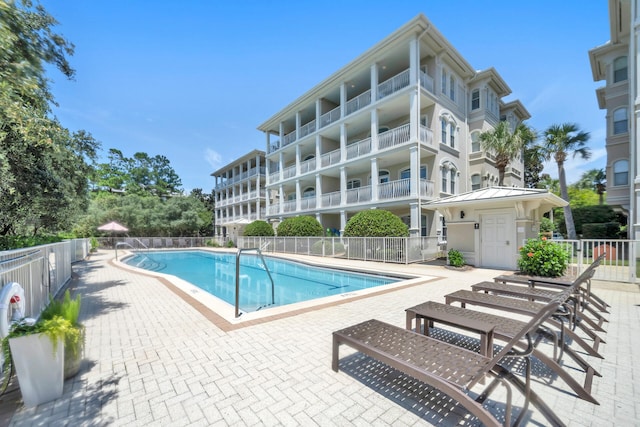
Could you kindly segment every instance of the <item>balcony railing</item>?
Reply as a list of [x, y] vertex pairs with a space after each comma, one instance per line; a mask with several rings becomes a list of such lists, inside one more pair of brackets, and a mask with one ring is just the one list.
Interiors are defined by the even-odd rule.
[[350, 100], [346, 104], [346, 116], [353, 113], [371, 104], [371, 89], [365, 92]]
[[342, 150], [338, 149], [324, 154], [321, 157], [321, 167], [326, 167], [340, 163], [341, 155], [341, 151]]
[[372, 145], [371, 138], [367, 138], [354, 143], [347, 145], [347, 160], [349, 160], [363, 156], [370, 153], [372, 149]]
[[288, 145], [295, 141], [297, 138], [295, 129], [294, 131], [286, 135], [282, 138], [282, 145], [283, 147]]
[[435, 93], [434, 86], [434, 82], [433, 78], [424, 72], [420, 70], [420, 82], [421, 86], [425, 88], [427, 90], [432, 93]]
[[338, 192], [327, 193], [322, 195], [321, 207], [325, 208], [327, 207], [331, 207], [340, 206], [341, 200], [341, 195], [340, 191], [336, 191]]
[[427, 145], [433, 145], [434, 138], [433, 135], [433, 131], [427, 127], [422, 125], [420, 127], [420, 139], [421, 143], [423, 143]]
[[410, 138], [410, 124], [406, 124], [401, 126], [379, 134], [378, 139], [378, 146], [380, 150], [408, 142], [409, 142]]
[[315, 196], [313, 197], [308, 197], [301, 199], [301, 203], [300, 208], [302, 210], [306, 210], [315, 209], [316, 207], [316, 200]]
[[356, 204], [369, 202], [371, 200], [371, 196], [372, 190], [371, 186], [364, 186], [366, 187], [361, 187], [347, 190], [346, 195], [347, 204], [351, 205], [352, 204]]
[[409, 70], [405, 70], [397, 75], [383, 82], [378, 85], [378, 100], [390, 95], [408, 86], [409, 86]]
[[294, 165], [289, 167], [288, 167], [283, 170], [283, 178], [286, 179], [290, 178], [296, 175], [296, 166]]
[[269, 175], [269, 183], [273, 183], [279, 181], [280, 179], [280, 172], [278, 171]]
[[296, 200], [290, 200], [283, 203], [283, 211], [286, 212], [293, 212], [297, 210], [296, 204]]
[[316, 169], [316, 160], [315, 158], [304, 161], [300, 165], [300, 173], [302, 174], [307, 173]]
[[378, 199], [387, 199], [404, 198], [410, 196], [410, 179], [401, 179], [403, 180], [391, 181], [384, 183], [380, 183], [378, 186]]
[[300, 138], [301, 138], [311, 133], [315, 132], [316, 128], [316, 122], [317, 121], [313, 120], [312, 121], [306, 124], [300, 128]]
[[330, 124], [335, 122], [340, 119], [340, 105], [332, 110], [320, 116], [320, 126], [321, 128], [329, 125]]

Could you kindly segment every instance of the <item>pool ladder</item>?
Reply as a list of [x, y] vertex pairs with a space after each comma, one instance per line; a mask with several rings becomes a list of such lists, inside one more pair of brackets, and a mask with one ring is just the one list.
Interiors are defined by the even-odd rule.
[[253, 251], [257, 252], [258, 256], [259, 256], [271, 282], [271, 297], [272, 299], [271, 304], [275, 304], [275, 293], [274, 282], [265, 260], [263, 256], [260, 248], [242, 248], [237, 251], [236, 257], [236, 281], [235, 304], [235, 316], [237, 319], [240, 315], [239, 304], [239, 294], [240, 282], [239, 278], [240, 264], [240, 257], [243, 252]]

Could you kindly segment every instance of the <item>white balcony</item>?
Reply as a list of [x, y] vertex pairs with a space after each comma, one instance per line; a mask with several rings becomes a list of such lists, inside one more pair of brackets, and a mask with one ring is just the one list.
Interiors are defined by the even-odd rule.
[[365, 92], [350, 100], [346, 104], [346, 116], [353, 113], [371, 104], [371, 89]]
[[409, 86], [409, 70], [405, 70], [397, 75], [383, 82], [378, 85], [378, 100], [388, 96], [404, 88]]
[[320, 116], [320, 128], [325, 127], [332, 123], [333, 123], [339, 120], [341, 112], [340, 111], [340, 105], [332, 110]]
[[369, 154], [372, 150], [372, 143], [371, 138], [367, 138], [354, 143], [347, 145], [347, 160], [353, 159]]
[[317, 121], [313, 120], [312, 121], [306, 124], [300, 128], [300, 138], [310, 134], [311, 133], [315, 132], [316, 128], [316, 122]]
[[303, 174], [313, 171], [316, 169], [316, 160], [315, 158], [304, 161], [300, 165], [300, 173]]

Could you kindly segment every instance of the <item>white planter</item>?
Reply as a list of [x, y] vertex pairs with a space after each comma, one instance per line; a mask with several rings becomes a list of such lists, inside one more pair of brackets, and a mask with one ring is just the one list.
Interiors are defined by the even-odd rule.
[[48, 336], [44, 334], [34, 334], [21, 337], [9, 339], [12, 357], [24, 403], [29, 408], [61, 397], [63, 389], [64, 343], [60, 339], [54, 352], [53, 344]]

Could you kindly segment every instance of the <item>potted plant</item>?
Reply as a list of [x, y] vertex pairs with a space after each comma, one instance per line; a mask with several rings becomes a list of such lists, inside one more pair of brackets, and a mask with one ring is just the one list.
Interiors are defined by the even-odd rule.
[[[80, 332], [69, 321], [60, 316], [54, 316], [49, 319], [41, 319], [35, 322], [30, 319], [24, 319], [13, 325], [8, 335], [2, 341], [3, 356], [11, 361], [17, 374], [20, 388], [25, 406], [32, 407], [60, 397], [63, 390], [64, 358], [64, 340], [78, 341]], [[5, 367], [9, 367], [10, 363], [5, 363]]]
[[75, 299], [71, 299], [69, 290], [66, 290], [62, 300], [51, 299], [49, 304], [41, 314], [39, 319], [46, 320], [59, 316], [67, 320], [76, 331], [72, 334], [65, 336], [64, 348], [65, 346], [64, 375], [64, 379], [71, 378], [79, 372], [81, 362], [84, 349], [85, 337], [84, 325], [79, 323], [79, 318], [81, 303], [81, 298], [78, 294]]

